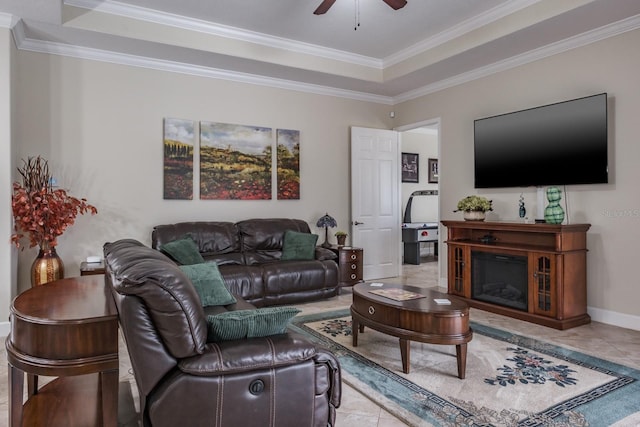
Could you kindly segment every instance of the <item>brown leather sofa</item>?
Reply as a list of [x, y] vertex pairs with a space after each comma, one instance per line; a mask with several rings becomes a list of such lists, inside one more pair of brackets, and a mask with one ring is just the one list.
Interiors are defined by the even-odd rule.
[[285, 230], [307, 233], [311, 233], [308, 224], [301, 219], [269, 218], [267, 219], [250, 219], [238, 222], [186, 222], [154, 226], [152, 233], [152, 248], [159, 249], [162, 245], [189, 235], [195, 241], [204, 260], [216, 262], [229, 290], [257, 307], [297, 303], [332, 297], [339, 294], [338, 277], [338, 269], [335, 252], [317, 246], [314, 260], [281, 260]]
[[340, 366], [332, 353], [316, 346], [300, 335], [292, 332], [264, 337], [207, 343], [207, 315], [224, 311], [256, 308], [236, 296], [237, 304], [203, 308], [193, 285], [176, 264], [162, 253], [130, 238], [104, 244], [105, 280], [111, 287], [118, 311], [121, 329], [125, 339], [140, 397], [141, 425], [145, 427], [207, 426], [226, 427], [266, 427], [333, 426], [341, 398]]

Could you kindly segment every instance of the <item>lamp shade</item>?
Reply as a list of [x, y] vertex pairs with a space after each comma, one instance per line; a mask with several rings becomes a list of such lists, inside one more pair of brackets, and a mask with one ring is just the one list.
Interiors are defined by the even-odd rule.
[[323, 227], [327, 228], [328, 227], [332, 227], [332, 228], [337, 226], [337, 224], [336, 220], [327, 213], [325, 215], [318, 219], [318, 220], [316, 224], [317, 227]]

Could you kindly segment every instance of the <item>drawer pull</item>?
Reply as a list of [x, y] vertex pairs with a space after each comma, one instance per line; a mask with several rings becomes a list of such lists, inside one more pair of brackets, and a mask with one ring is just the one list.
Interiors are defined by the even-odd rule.
[[357, 258], [356, 254], [351, 254], [351, 256], [350, 256], [352, 260], [355, 260]]
[[357, 269], [357, 265], [355, 264], [351, 264], [351, 269], [353, 270]]
[[371, 315], [375, 314], [375, 308], [373, 306], [369, 306], [368, 311], [369, 314]]
[[354, 272], [353, 274], [350, 275], [352, 276], [350, 276], [352, 280], [355, 280], [357, 276]]

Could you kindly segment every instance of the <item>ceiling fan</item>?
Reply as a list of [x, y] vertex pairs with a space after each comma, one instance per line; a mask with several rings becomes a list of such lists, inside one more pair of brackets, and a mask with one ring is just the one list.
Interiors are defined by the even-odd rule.
[[[337, 0], [323, 0], [321, 4], [318, 7], [313, 13], [319, 15], [326, 13], [331, 7], [335, 2]], [[403, 7], [407, 4], [407, 0], [383, 0], [385, 3], [395, 10], [397, 10]]]

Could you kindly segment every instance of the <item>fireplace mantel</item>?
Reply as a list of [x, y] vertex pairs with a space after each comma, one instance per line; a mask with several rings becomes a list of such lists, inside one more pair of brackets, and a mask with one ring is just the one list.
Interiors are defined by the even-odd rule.
[[[586, 284], [586, 234], [591, 224], [554, 225], [550, 224], [531, 224], [510, 222], [460, 221], [441, 221], [447, 230], [448, 276], [448, 292], [465, 299], [470, 306], [508, 316], [559, 329], [566, 329], [589, 323], [590, 318], [586, 310], [587, 305]], [[528, 303], [526, 309], [518, 309], [472, 298], [473, 281], [472, 272], [472, 252], [485, 252], [510, 256], [524, 256], [527, 260]]]

